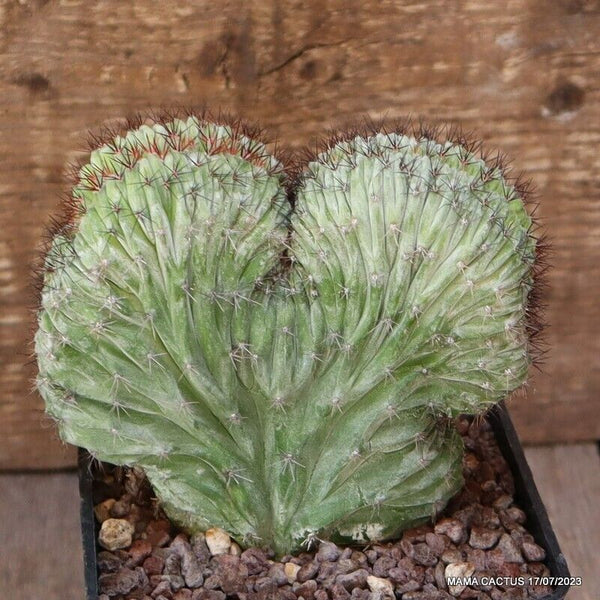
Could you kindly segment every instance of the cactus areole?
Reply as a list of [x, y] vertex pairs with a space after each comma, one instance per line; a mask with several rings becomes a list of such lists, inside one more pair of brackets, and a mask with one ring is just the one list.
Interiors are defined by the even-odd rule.
[[54, 235], [47, 251], [35, 346], [39, 368], [37, 385], [64, 441], [89, 449], [93, 456], [115, 464], [142, 466], [169, 517], [190, 532], [220, 526], [241, 544], [269, 546], [279, 555], [298, 550], [317, 538], [353, 543], [387, 539], [439, 512], [461, 486], [462, 444], [449, 419], [461, 413], [478, 414], [524, 383], [531, 359], [527, 317], [536, 251], [531, 222], [517, 187], [508, 182], [499, 166], [490, 165], [462, 145], [398, 132], [363, 134], [336, 141], [290, 174], [263, 144], [237, 127], [191, 117], [140, 125], [94, 150], [71, 193], [71, 217]]

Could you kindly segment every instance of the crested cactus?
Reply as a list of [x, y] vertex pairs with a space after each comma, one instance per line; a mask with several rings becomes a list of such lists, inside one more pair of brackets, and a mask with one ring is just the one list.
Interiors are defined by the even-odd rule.
[[46, 254], [35, 347], [39, 368], [37, 386], [65, 441], [87, 448], [95, 457], [117, 464], [142, 466], [169, 516], [191, 532], [219, 525], [242, 544], [263, 543], [282, 555], [318, 538], [358, 542], [391, 538], [410, 525], [434, 516], [461, 487], [462, 444], [449, 419], [461, 413], [480, 413], [524, 383], [531, 358], [527, 316], [536, 252], [531, 222], [517, 188], [509, 183], [498, 165], [488, 165], [463, 145], [402, 133], [373, 133], [335, 141], [290, 176], [280, 161], [240, 128], [192, 117], [141, 125], [97, 148], [78, 175], [65, 225], [56, 232]]

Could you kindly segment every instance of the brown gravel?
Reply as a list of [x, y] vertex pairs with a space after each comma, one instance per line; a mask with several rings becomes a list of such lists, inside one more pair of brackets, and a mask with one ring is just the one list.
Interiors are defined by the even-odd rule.
[[134, 527], [133, 542], [128, 548], [111, 551], [98, 548], [100, 600], [329, 600], [395, 600], [468, 600], [515, 600], [538, 599], [552, 592], [548, 587], [458, 586], [448, 589], [445, 576], [454, 573], [508, 577], [549, 575], [543, 548], [537, 545], [525, 526], [525, 514], [514, 502], [514, 482], [487, 423], [460, 419], [456, 425], [465, 443], [464, 471], [465, 487], [451, 501], [437, 522], [407, 530], [397, 542], [373, 544], [361, 549], [340, 547], [328, 542], [322, 542], [315, 551], [274, 560], [271, 552], [260, 548], [249, 548], [240, 553], [236, 544], [227, 553], [212, 556], [203, 535], [187, 536], [170, 523], [153, 499], [152, 491], [142, 472], [137, 469], [107, 467], [97, 478], [94, 488], [97, 520], [124, 519]]

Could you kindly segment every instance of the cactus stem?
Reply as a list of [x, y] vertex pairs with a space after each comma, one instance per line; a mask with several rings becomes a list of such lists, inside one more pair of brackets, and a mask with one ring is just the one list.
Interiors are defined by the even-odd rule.
[[276, 396], [272, 401], [271, 404], [271, 408], [282, 411], [284, 413], [286, 413], [286, 405], [285, 407], [286, 402], [284, 398], [280, 396]]
[[227, 420], [234, 425], [239, 425], [243, 422], [241, 421], [247, 418], [242, 416], [238, 413], [232, 413], [228, 416]]
[[283, 473], [289, 470], [291, 476], [293, 481], [295, 482], [295, 468], [297, 467], [304, 468], [304, 465], [297, 461], [293, 454], [286, 452], [281, 455], [281, 462], [283, 466]]
[[241, 481], [245, 481], [250, 483], [254, 483], [252, 479], [249, 478], [242, 475], [242, 472], [244, 472], [244, 468], [232, 468], [224, 470], [224, 474], [226, 481], [227, 488], [232, 482], [239, 485]]

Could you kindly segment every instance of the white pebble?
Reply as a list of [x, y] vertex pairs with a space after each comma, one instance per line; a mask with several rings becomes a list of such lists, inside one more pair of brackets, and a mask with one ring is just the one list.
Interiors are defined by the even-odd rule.
[[[474, 564], [467, 562], [460, 562], [456, 563], [451, 563], [447, 565], [444, 573], [446, 580], [457, 577], [464, 578], [470, 577], [474, 573], [475, 569]], [[459, 584], [461, 585], [449, 585], [449, 593], [454, 596], [458, 596], [466, 587], [466, 585]]]
[[205, 540], [210, 552], [212, 556], [224, 554], [228, 554], [232, 542], [230, 536], [222, 529], [216, 527], [210, 529], [205, 532]]
[[297, 574], [300, 569], [300, 566], [290, 562], [286, 562], [284, 566], [284, 572], [290, 584], [294, 583], [296, 580]]
[[132, 541], [132, 536], [134, 532], [134, 526], [125, 519], [117, 519], [109, 518], [102, 523], [98, 538], [100, 545], [110, 551], [125, 548], [131, 545]]
[[395, 598], [393, 584], [387, 579], [382, 578], [371, 575], [367, 576], [367, 583], [371, 591], [376, 597], [381, 598]]

